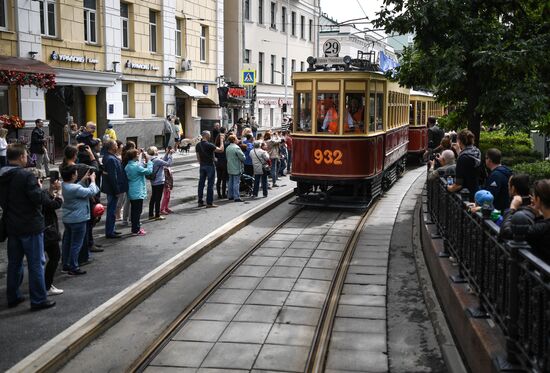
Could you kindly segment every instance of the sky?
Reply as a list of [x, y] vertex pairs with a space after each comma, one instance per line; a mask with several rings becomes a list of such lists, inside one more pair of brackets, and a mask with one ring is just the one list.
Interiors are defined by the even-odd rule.
[[362, 8], [372, 21], [375, 17], [375, 13], [380, 10], [383, 0], [321, 0], [321, 11], [340, 22], [361, 17], [365, 17]]

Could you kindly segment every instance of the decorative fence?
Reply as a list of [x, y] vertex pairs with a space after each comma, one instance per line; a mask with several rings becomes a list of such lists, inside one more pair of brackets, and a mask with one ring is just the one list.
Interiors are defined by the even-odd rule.
[[503, 241], [498, 239], [499, 227], [489, 219], [484, 219], [481, 214], [468, 212], [467, 201], [467, 194], [448, 193], [444, 178], [427, 182], [428, 208], [431, 218], [444, 240], [445, 252], [455, 258], [458, 264], [459, 275], [452, 280], [459, 281], [464, 279], [479, 296], [479, 309], [469, 310], [473, 317], [482, 317], [488, 315], [496, 322], [506, 336], [507, 362], [513, 366], [518, 366], [531, 372], [550, 372], [550, 266], [531, 252], [527, 242]]

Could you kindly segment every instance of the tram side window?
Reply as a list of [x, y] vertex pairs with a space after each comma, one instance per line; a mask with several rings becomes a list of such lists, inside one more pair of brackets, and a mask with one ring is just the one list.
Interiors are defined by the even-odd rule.
[[332, 133], [336, 134], [339, 133], [339, 93], [321, 93], [317, 95], [317, 132], [328, 133]]
[[369, 84], [369, 131], [372, 132], [379, 131], [383, 130], [383, 122], [384, 102], [383, 83], [379, 82], [375, 82], [371, 81]]
[[412, 126], [416, 125], [415, 124], [415, 120], [414, 122], [415, 116], [415, 103], [416, 102], [412, 101], [411, 102], [409, 105], [409, 124]]
[[365, 129], [365, 124], [364, 120], [365, 110], [366, 101], [364, 93], [346, 93], [346, 112], [344, 120], [344, 133], [364, 133]]
[[311, 133], [312, 129], [311, 123], [312, 119], [312, 94], [309, 92], [299, 92], [297, 95], [296, 109], [298, 114], [298, 119], [295, 123], [295, 127], [294, 132], [299, 133]]

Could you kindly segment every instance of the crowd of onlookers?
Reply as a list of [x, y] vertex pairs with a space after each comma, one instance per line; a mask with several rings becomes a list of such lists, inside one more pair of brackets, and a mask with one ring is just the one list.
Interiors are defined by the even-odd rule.
[[[5, 134], [0, 130], [0, 204], [3, 210], [0, 225], [0, 239], [7, 239], [8, 260], [7, 289], [8, 307], [14, 307], [25, 300], [19, 289], [23, 279], [23, 258], [27, 257], [31, 308], [37, 310], [52, 307], [56, 303], [47, 297], [64, 293], [53, 284], [55, 273], [61, 261], [61, 271], [71, 276], [86, 275], [82, 267], [92, 261], [91, 253], [103, 251], [102, 246], [94, 240], [93, 229], [104, 214], [106, 239], [119, 239], [123, 234], [115, 229], [117, 219], [123, 225], [131, 225], [131, 235], [143, 237], [147, 233], [141, 226], [141, 216], [148, 192], [147, 183], [151, 185], [148, 214], [150, 220], [164, 220], [172, 211], [169, 206], [174, 180], [171, 168], [174, 150], [168, 145], [173, 134], [176, 149], [182, 140], [178, 119], [168, 115], [163, 125], [164, 155], [159, 155], [158, 149], [152, 145], [146, 150], [137, 148], [136, 144], [130, 141], [125, 144], [118, 140], [113, 125], [108, 123], [102, 139], [96, 138], [96, 124], [90, 121], [85, 126], [67, 125], [64, 157], [58, 171], [50, 171], [46, 137], [41, 119], [36, 120], [28, 150], [24, 144], [4, 144]], [[214, 184], [217, 190], [217, 198], [241, 202], [241, 194], [257, 198], [261, 184], [263, 196], [267, 197], [269, 188], [278, 187], [277, 180], [291, 170], [292, 140], [288, 132], [280, 132], [260, 134], [253, 118], [246, 121], [239, 121], [229, 130], [216, 124], [212, 132], [204, 131], [201, 140], [195, 147], [200, 166], [198, 196], [199, 206], [214, 207]], [[45, 177], [49, 176], [49, 187], [43, 188]], [[106, 201], [106, 207], [99, 201], [102, 192]], [[205, 182], [207, 186], [206, 205], [203, 196]], [[249, 187], [243, 191], [241, 180]], [[63, 226], [60, 230], [59, 216]], [[269, 186], [268, 177], [273, 181]]]
[[442, 177], [447, 181], [447, 190], [452, 193], [467, 191], [470, 202], [469, 209], [473, 212], [486, 212], [500, 227], [500, 239], [514, 239], [514, 231], [511, 217], [519, 213], [528, 227], [525, 231], [524, 237], [539, 257], [550, 263], [550, 199], [550, 179], [540, 180], [531, 185], [529, 176], [525, 174], [514, 174], [510, 168], [502, 164], [502, 153], [497, 149], [493, 148], [486, 151], [483, 160], [481, 151], [474, 144], [475, 137], [471, 131], [465, 129], [457, 133], [445, 133], [437, 124], [432, 117], [429, 122], [429, 149], [427, 153], [429, 170], [428, 178], [433, 180]]
[[[242, 202], [240, 192], [244, 189], [242, 184], [249, 184], [251, 197], [258, 197], [261, 184], [263, 197], [268, 197], [268, 190], [279, 186], [276, 182], [290, 171], [292, 158], [292, 139], [288, 131], [268, 131], [262, 134], [257, 132], [257, 127], [243, 125], [242, 129], [236, 126], [228, 130], [216, 124], [212, 131], [202, 131], [201, 140], [196, 146], [196, 155], [200, 165], [200, 175], [198, 187], [198, 207], [206, 206], [207, 208], [218, 207], [214, 203], [214, 186], [215, 184], [218, 199], [226, 199], [237, 202]], [[207, 188], [206, 204], [204, 198], [204, 191], [205, 183]], [[267, 177], [272, 178], [270, 186]]]

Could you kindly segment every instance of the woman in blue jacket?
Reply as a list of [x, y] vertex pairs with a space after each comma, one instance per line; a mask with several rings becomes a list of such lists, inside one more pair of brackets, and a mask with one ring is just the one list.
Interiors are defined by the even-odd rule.
[[[87, 223], [91, 216], [90, 205], [89, 199], [99, 193], [99, 189], [95, 183], [96, 175], [90, 169], [78, 183], [76, 182], [78, 178], [78, 167], [74, 166], [69, 166], [61, 169], [61, 175], [63, 179], [62, 190], [64, 201], [62, 208], [63, 217], [62, 218], [65, 228], [62, 244], [62, 259], [64, 269], [68, 270], [69, 275], [81, 275], [87, 273], [80, 269], [78, 264], [79, 254], [85, 238], [87, 230]], [[89, 180], [89, 187], [85, 184]]]
[[148, 148], [147, 154], [151, 157], [150, 161], [153, 165], [153, 169], [151, 182], [152, 190], [152, 194], [149, 205], [149, 219], [164, 220], [165, 218], [160, 215], [160, 207], [164, 189], [165, 179], [164, 168], [172, 166], [172, 155], [173, 151], [171, 147], [169, 146], [163, 159], [158, 156], [158, 149], [153, 146]]
[[140, 227], [140, 218], [143, 208], [143, 201], [147, 196], [147, 192], [145, 176], [152, 174], [153, 166], [153, 162], [148, 162], [147, 155], [142, 151], [140, 155], [137, 149], [133, 149], [127, 152], [127, 157], [129, 161], [125, 168], [129, 184], [128, 197], [131, 207], [131, 214], [132, 234], [138, 236], [144, 236], [147, 232]]

